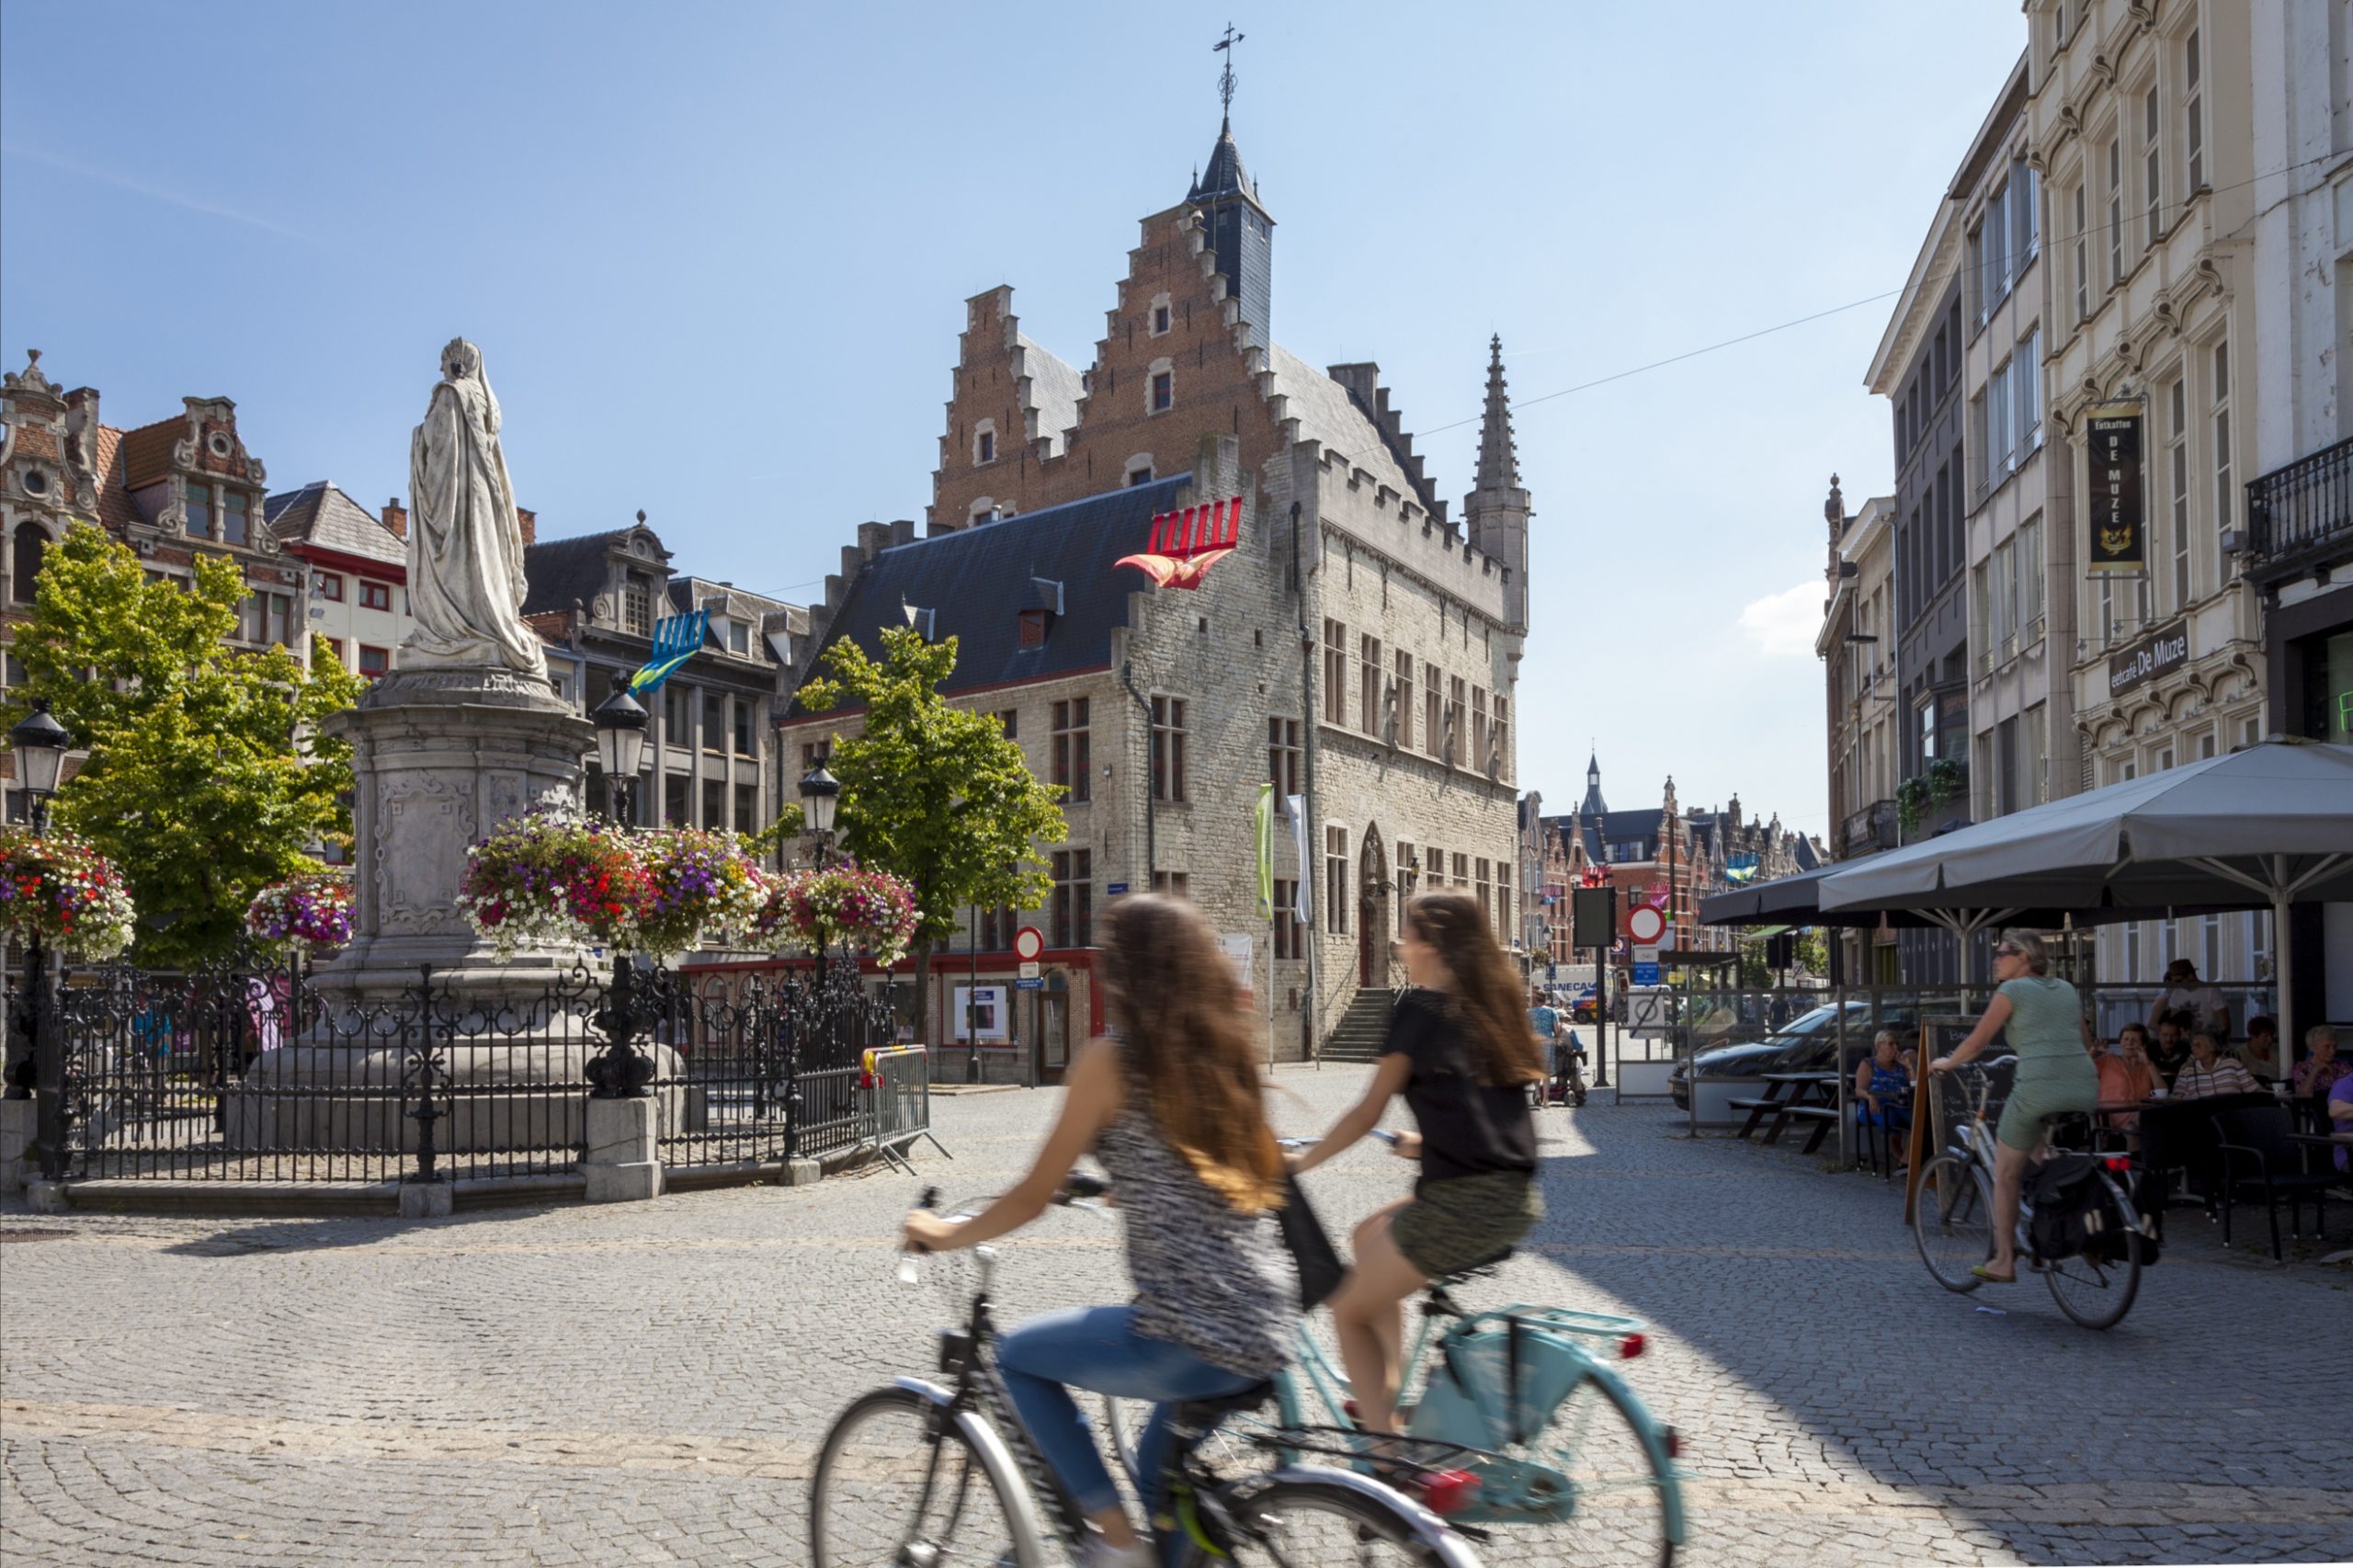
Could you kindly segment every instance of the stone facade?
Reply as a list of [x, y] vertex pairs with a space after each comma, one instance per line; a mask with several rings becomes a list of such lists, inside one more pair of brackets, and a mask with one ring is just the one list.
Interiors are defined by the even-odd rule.
[[[977, 577], [951, 601], [928, 604], [935, 636], [960, 635], [969, 656], [1047, 582], [1056, 596], [1118, 596], [1115, 624], [1045, 677], [961, 670], [948, 695], [958, 703], [1008, 715], [1035, 770], [1054, 779], [1054, 706], [1086, 700], [1091, 724], [1087, 800], [1068, 801], [1064, 868], [1084, 853], [1095, 909], [1119, 886], [1179, 888], [1224, 932], [1251, 941], [1255, 994], [1275, 1056], [1301, 1057], [1328, 1032], [1360, 985], [1387, 986], [1402, 899], [1419, 887], [1457, 885], [1484, 899], [1507, 946], [1519, 933], [1515, 710], [1530, 507], [1513, 453], [1498, 344], [1490, 346], [1487, 424], [1464, 528], [1451, 523], [1372, 364], [1313, 369], [1279, 347], [1219, 270], [1213, 239], [1222, 220], [1267, 220], [1227, 136], [1187, 203], [1147, 218], [1089, 369], [1081, 375], [1021, 334], [1007, 288], [969, 301], [926, 537], [870, 524], [812, 616], [805, 666], [833, 636], [869, 640], [931, 552], [974, 526], [1025, 530], [1001, 600]], [[1119, 490], [1188, 479], [1155, 507], [1172, 511], [1241, 497], [1242, 536], [1197, 591], [1153, 589], [1132, 570], [1077, 579], [1075, 529], [1104, 528]], [[1313, 884], [1313, 932], [1275, 931], [1257, 911], [1252, 810], [1259, 785], [1275, 773], [1309, 801], [1307, 865], [1279, 843], [1275, 877]], [[999, 979], [1014, 924], [1040, 926], [1056, 979], [1085, 994], [1085, 936], [1063, 915], [1069, 893], [1040, 911], [972, 921]], [[791, 714], [787, 743], [813, 756], [856, 715]], [[1154, 713], [1165, 748], [1176, 703], [1184, 710], [1185, 785], [1175, 790], [1165, 752], [1154, 798]], [[1088, 992], [1074, 1003], [1073, 1029], [1101, 1022]], [[943, 956], [942, 996], [971, 967]]]

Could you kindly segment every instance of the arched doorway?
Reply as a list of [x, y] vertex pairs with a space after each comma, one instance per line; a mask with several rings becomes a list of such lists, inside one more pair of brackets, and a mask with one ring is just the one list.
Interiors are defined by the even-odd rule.
[[1391, 892], [1388, 864], [1380, 828], [1372, 824], [1362, 832], [1358, 881], [1358, 926], [1359, 937], [1359, 986], [1386, 984], [1388, 937], [1391, 926]]

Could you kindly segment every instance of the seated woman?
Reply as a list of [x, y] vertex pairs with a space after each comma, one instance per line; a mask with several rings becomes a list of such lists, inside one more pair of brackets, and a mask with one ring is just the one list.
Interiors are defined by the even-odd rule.
[[[1894, 1030], [1882, 1028], [1874, 1038], [1872, 1058], [1859, 1063], [1853, 1089], [1858, 1127], [1890, 1134], [1911, 1126], [1912, 1076], [1900, 1061], [1898, 1038]], [[1887, 1141], [1891, 1153], [1895, 1149], [1892, 1136]]]
[[[2336, 1132], [2353, 1134], [2353, 1075], [2340, 1079], [2331, 1087], [2325, 1103], [2330, 1119], [2330, 1130]], [[2336, 1164], [2340, 1172], [2353, 1170], [2353, 1151], [2340, 1146], [2335, 1152]]]
[[2258, 1085], [2236, 1060], [2221, 1055], [2214, 1035], [2200, 1028], [2190, 1035], [2190, 1057], [2174, 1079], [2172, 1093], [2176, 1099], [2197, 1099], [2225, 1095], [2258, 1092]]
[[2283, 1069], [2279, 1046], [2277, 1020], [2269, 1016], [2258, 1015], [2246, 1020], [2247, 1037], [2236, 1054], [2252, 1075], [2263, 1081], [2276, 1080], [2282, 1075]]
[[[2107, 1104], [2140, 1103], [2148, 1100], [2155, 1089], [2156, 1076], [2148, 1056], [2145, 1028], [2137, 1023], [2126, 1026], [2120, 1034], [2115, 1050], [2097, 1052], [2094, 1061], [2098, 1078], [2100, 1102]], [[2137, 1128], [2140, 1113], [2130, 1110], [2111, 1110], [2102, 1114], [2107, 1126], [2129, 1131]]]

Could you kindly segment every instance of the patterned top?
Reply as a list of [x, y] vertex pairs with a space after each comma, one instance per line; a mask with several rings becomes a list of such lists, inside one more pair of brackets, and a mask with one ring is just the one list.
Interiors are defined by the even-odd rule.
[[1094, 1152], [1110, 1175], [1124, 1220], [1128, 1267], [1137, 1290], [1132, 1324], [1140, 1336], [1179, 1346], [1222, 1369], [1245, 1376], [1267, 1379], [1288, 1364], [1297, 1315], [1298, 1282], [1273, 1212], [1242, 1215], [1213, 1192], [1160, 1131], [1147, 1112], [1148, 1090], [1122, 1044], [1119, 1043], [1126, 1096], [1120, 1112], [1098, 1137]]
[[1882, 1108], [1909, 1107], [1912, 1085], [1910, 1075], [1900, 1064], [1890, 1066], [1882, 1065], [1874, 1061], [1871, 1067], [1869, 1092], [1879, 1100]]
[[2211, 1068], [2202, 1066], [2194, 1058], [2181, 1068], [2172, 1085], [2172, 1096], [2177, 1099], [2193, 1099], [2224, 1095], [2257, 1092], [2258, 1086], [2242, 1064], [2233, 1057], [2218, 1056]]
[[2338, 1081], [2353, 1074], [2353, 1063], [2340, 1054], [2324, 1065], [2317, 1058], [2308, 1057], [2296, 1064], [2291, 1073], [2292, 1092], [2297, 1095], [2327, 1095]]

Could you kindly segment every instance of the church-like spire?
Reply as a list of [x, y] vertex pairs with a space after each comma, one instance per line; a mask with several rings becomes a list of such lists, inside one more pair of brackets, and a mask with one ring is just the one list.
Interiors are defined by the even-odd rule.
[[1518, 490], [1521, 486], [1499, 335], [1491, 337], [1491, 352], [1474, 489], [1480, 491]]
[[1608, 808], [1601, 793], [1599, 767], [1597, 752], [1590, 756], [1587, 775], [1587, 790], [1578, 807], [1578, 813], [1585, 818], [1597, 820], [1607, 812]]

